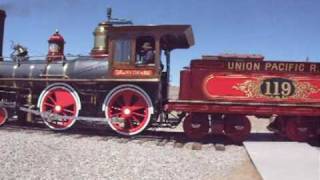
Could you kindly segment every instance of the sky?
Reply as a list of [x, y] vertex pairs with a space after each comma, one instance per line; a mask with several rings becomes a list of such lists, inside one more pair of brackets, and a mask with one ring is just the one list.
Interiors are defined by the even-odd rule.
[[260, 54], [269, 60], [283, 60], [304, 61], [308, 57], [310, 61], [320, 61], [320, 0], [314, 0], [195, 0], [77, 0], [0, 0], [0, 9], [6, 10], [7, 14], [4, 39], [4, 56], [9, 56], [11, 51], [10, 46], [12, 40], [27, 47], [31, 56], [46, 55], [48, 46], [47, 41], [57, 28], [66, 40], [65, 53], [87, 55], [93, 47], [93, 31], [98, 23], [106, 19], [106, 8], [110, 6], [113, 10], [113, 17], [129, 19], [136, 24], [192, 24], [195, 40], [195, 45], [189, 49], [177, 50], [172, 52], [172, 60], [171, 84], [179, 85], [179, 71], [184, 67], [189, 65], [191, 59], [196, 59], [204, 55], [214, 55], [224, 53]]

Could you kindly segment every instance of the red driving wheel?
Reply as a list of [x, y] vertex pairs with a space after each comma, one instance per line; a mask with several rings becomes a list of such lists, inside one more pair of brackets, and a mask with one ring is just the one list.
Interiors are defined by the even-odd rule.
[[297, 117], [292, 117], [292, 118], [287, 120], [286, 125], [286, 134], [288, 138], [289, 139], [293, 141], [298, 141], [303, 142], [308, 140], [310, 135], [312, 134], [312, 122], [309, 120]]
[[208, 115], [206, 114], [194, 113], [190, 113], [190, 114], [186, 116], [183, 122], [183, 128], [186, 135], [191, 139], [195, 140], [199, 140], [205, 137], [209, 132], [209, 124]]
[[0, 107], [0, 126], [4, 125], [7, 120], [8, 116], [8, 112], [7, 112], [6, 108]]
[[50, 128], [54, 130], [65, 130], [69, 128], [74, 124], [76, 120], [75, 117], [77, 117], [79, 112], [80, 106], [77, 95], [75, 91], [69, 88], [64, 86], [59, 85], [57, 86], [53, 86], [44, 91], [44, 93], [40, 98], [40, 112], [46, 112], [62, 116], [67, 116], [67, 118], [58, 120], [57, 119], [43, 118], [46, 125]]
[[225, 124], [224, 128], [225, 127], [224, 131], [226, 136], [231, 140], [236, 143], [240, 143], [244, 141], [249, 135], [251, 130], [251, 126], [250, 122], [246, 116], [240, 115], [228, 115], [224, 118]]
[[133, 85], [122, 85], [112, 90], [106, 98], [105, 103], [105, 115], [107, 120], [110, 127], [118, 133], [124, 135], [129, 136], [137, 134], [141, 132], [146, 128], [149, 123], [151, 118], [151, 114], [153, 113], [153, 108], [152, 103], [147, 93], [138, 87]]

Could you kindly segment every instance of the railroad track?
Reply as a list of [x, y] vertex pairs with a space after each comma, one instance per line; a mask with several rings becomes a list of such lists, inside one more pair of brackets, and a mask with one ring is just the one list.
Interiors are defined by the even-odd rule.
[[[182, 148], [194, 150], [200, 150], [205, 149], [212, 148], [218, 151], [224, 151], [227, 145], [231, 144], [226, 138], [222, 137], [209, 137], [201, 141], [195, 142], [190, 140], [186, 138], [183, 132], [175, 132], [158, 129], [155, 131], [152, 129], [148, 130], [141, 134], [137, 135], [133, 137], [125, 137], [118, 134], [108, 128], [106, 124], [96, 123], [85, 123], [80, 121], [72, 128], [68, 130], [64, 131], [53, 131], [49, 129], [43, 124], [39, 123], [26, 126], [27, 125], [22, 125], [15, 120], [11, 120], [5, 125], [0, 128], [0, 130], [11, 132], [23, 131], [27, 134], [39, 133], [52, 134], [59, 137], [68, 136], [75, 136], [76, 139], [89, 138], [96, 138], [100, 141], [115, 141], [123, 144], [131, 142], [142, 145], [146, 143], [150, 143], [159, 146], [170, 146], [176, 148]], [[259, 142], [270, 141], [286, 141], [268, 133], [252, 133], [247, 141]], [[320, 147], [319, 142], [310, 142], [311, 145]]]
[[162, 146], [177, 148], [181, 148], [195, 150], [199, 150], [211, 148], [220, 151], [224, 151], [226, 146], [225, 140], [221, 137], [212, 138], [212, 137], [199, 141], [195, 142], [190, 140], [186, 138], [183, 132], [171, 132], [159, 130], [155, 131], [151, 130], [148, 130], [141, 134], [137, 135], [133, 137], [125, 137], [118, 134], [114, 132], [105, 125], [103, 124], [97, 124], [93, 123], [89, 125], [86, 123], [79, 123], [75, 125], [75, 127], [65, 131], [54, 131], [47, 128], [44, 124], [40, 124], [23, 125], [15, 121], [9, 121], [6, 125], [1, 127], [0, 130], [4, 131], [13, 132], [23, 131], [27, 134], [34, 134], [34, 133], [55, 135], [60, 137], [67, 136], [73, 136], [77, 139], [88, 138], [96, 138], [100, 141], [115, 141], [119, 143], [123, 144], [131, 142], [142, 145], [148, 143], [156, 145], [161, 147]]

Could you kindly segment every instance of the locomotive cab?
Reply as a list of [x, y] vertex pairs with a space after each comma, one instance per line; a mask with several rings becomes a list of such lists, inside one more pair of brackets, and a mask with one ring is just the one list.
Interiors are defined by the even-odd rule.
[[[183, 48], [188, 48], [193, 45], [193, 36], [191, 26], [187, 25], [160, 25], [156, 26], [120, 26], [110, 27], [108, 35], [109, 37], [109, 42], [110, 62], [114, 70], [118, 68], [129, 69], [149, 69], [153, 71], [148, 74], [143, 74], [149, 77], [157, 77], [156, 74], [160, 72], [163, 67], [161, 67], [161, 55], [165, 54], [164, 51], [170, 51], [174, 49]], [[153, 59], [147, 62], [143, 62], [144, 48], [148, 48], [148, 49], [153, 51]], [[113, 76], [118, 74], [113, 72]], [[167, 56], [164, 58], [168, 58]]]
[[[188, 48], [194, 44], [192, 29], [190, 25], [149, 25], [147, 26], [116, 26], [110, 27], [108, 33], [109, 39], [108, 41], [109, 47], [110, 75], [112, 78], [119, 79], [142, 79], [142, 81], [147, 81], [158, 82], [162, 82], [162, 98], [167, 99], [167, 88], [169, 83], [170, 59], [170, 52], [175, 49], [184, 49]], [[153, 52], [147, 55], [146, 50]], [[144, 59], [146, 55], [151, 59]]]

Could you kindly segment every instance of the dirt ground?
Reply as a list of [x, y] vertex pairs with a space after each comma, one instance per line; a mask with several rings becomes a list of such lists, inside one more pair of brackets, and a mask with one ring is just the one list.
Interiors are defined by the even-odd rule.
[[[248, 154], [247, 155], [247, 156], [243, 163], [236, 168], [235, 168], [233, 172], [227, 179], [230, 180], [262, 180], [262, 178], [251, 160]], [[253, 116], [249, 116], [250, 122], [251, 120], [252, 129], [252, 133], [269, 133], [271, 132], [267, 130], [266, 127], [268, 125], [269, 121], [268, 119], [259, 119]]]
[[[226, 178], [222, 177], [217, 179], [239, 180], [262, 180], [262, 179], [259, 173], [255, 167], [248, 154], [247, 155], [245, 159], [242, 163], [242, 164], [235, 168], [232, 174]], [[269, 119], [261, 118], [257, 118], [254, 116], [248, 116], [251, 122], [252, 130], [251, 129], [252, 136], [256, 136], [260, 133], [267, 133], [265, 134], [272, 133], [266, 128], [270, 121]], [[169, 95], [171, 99], [177, 99], [179, 94], [179, 87], [173, 86], [171, 86], [169, 92], [170, 90]]]

